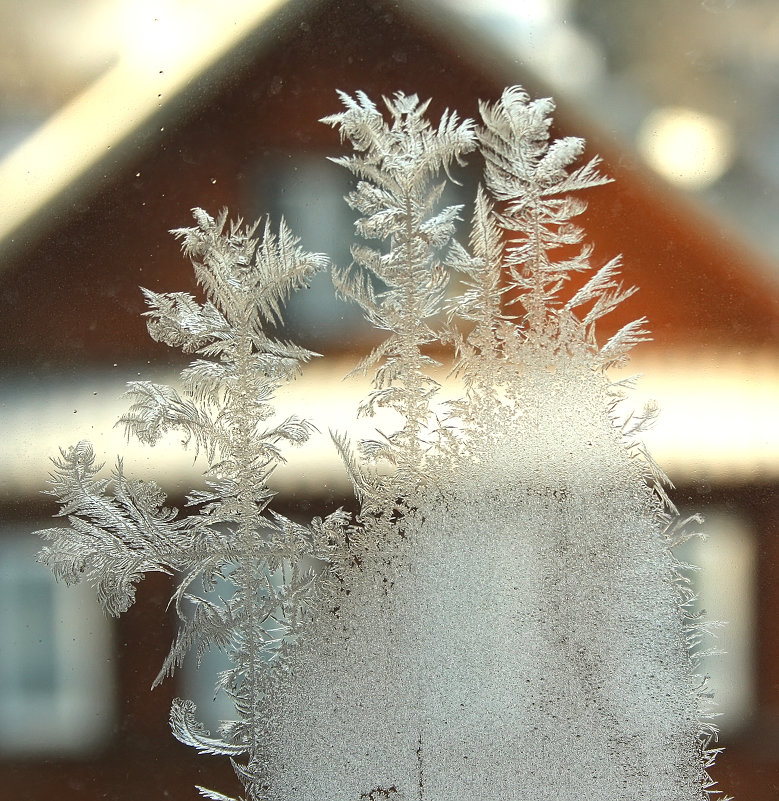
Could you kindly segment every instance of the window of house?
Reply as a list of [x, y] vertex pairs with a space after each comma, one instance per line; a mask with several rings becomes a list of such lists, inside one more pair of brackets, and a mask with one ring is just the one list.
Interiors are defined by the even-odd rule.
[[71, 588], [54, 581], [50, 571], [34, 561], [39, 544], [29, 538], [29, 531], [5, 526], [0, 536], [0, 722], [0, 754], [26, 756], [44, 753], [71, 755], [90, 753], [102, 745], [115, 720], [114, 649], [110, 621], [105, 617], [89, 587], [81, 586]]
[[701, 672], [709, 677], [709, 685], [716, 701], [717, 724], [727, 737], [742, 729], [753, 717], [755, 698], [755, 621], [757, 543], [753, 532], [742, 516], [716, 509], [704, 511], [705, 523], [702, 527], [707, 539], [692, 539], [677, 551], [678, 558], [699, 567], [690, 575], [698, 596], [696, 609], [704, 613], [707, 620], [720, 621], [721, 625], [714, 629], [715, 639], [706, 643], [703, 648], [714, 648], [721, 652], [702, 658]]

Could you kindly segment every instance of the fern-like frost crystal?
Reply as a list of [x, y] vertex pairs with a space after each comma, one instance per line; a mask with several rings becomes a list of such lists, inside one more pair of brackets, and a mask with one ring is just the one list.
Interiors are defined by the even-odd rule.
[[[512, 87], [494, 104], [482, 103], [480, 124], [445, 111], [437, 125], [426, 119], [428, 104], [399, 92], [380, 109], [365, 94], [340, 94], [344, 110], [324, 119], [354, 151], [335, 160], [357, 179], [347, 201], [358, 215], [352, 265], [332, 270], [337, 293], [357, 303], [384, 338], [354, 369], [372, 376], [374, 387], [359, 411], [370, 416], [387, 407], [400, 423], [354, 444], [346, 432], [332, 434], [361, 506], [355, 523], [339, 510], [304, 525], [273, 512], [269, 479], [286, 446], [305, 442], [312, 426], [295, 416], [270, 425], [272, 393], [315, 354], [265, 332], [282, 318], [285, 299], [327, 264], [323, 256], [303, 252], [285, 225], [247, 227], [195, 210], [196, 227], [174, 231], [192, 262], [206, 302], [184, 293], [146, 293], [149, 334], [196, 357], [182, 373], [183, 391], [143, 381], [129, 384], [130, 410], [119, 420], [129, 434], [151, 444], [173, 429], [207, 461], [206, 488], [189, 494], [190, 515], [166, 508], [158, 486], [126, 479], [122, 464], [103, 478], [90, 445], [81, 443], [57, 458], [51, 486], [70, 528], [47, 529], [41, 559], [66, 581], [88, 580], [109, 613], [120, 614], [133, 603], [136, 583], [150, 570], [175, 575], [179, 633], [156, 681], [175, 671], [189, 651], [223, 650], [233, 665], [218, 677], [217, 689], [232, 698], [237, 714], [214, 734], [203, 729], [192, 701], [175, 700], [170, 718], [175, 737], [204, 754], [228, 755], [251, 801], [500, 800], [701, 801], [716, 793], [708, 774], [716, 731], [707, 719], [705, 680], [696, 674], [704, 625], [690, 611], [694, 595], [672, 548], [695, 532], [698, 519], [680, 520], [666, 491], [670, 484], [639, 439], [658, 412], [653, 405], [619, 423], [615, 410], [626, 390], [604, 373], [649, 336], [642, 318], [601, 339], [599, 322], [635, 291], [621, 283], [619, 258], [594, 267], [578, 218], [587, 207], [579, 193], [606, 183], [597, 159], [582, 162], [582, 139], [549, 140], [553, 103]], [[455, 239], [463, 208], [441, 202], [452, 174], [474, 150], [485, 160], [465, 245]], [[441, 404], [436, 371], [448, 351], [464, 394]], [[208, 594], [218, 579], [232, 584], [232, 595], [216, 600]], [[202, 797], [231, 801], [228, 795], [198, 787]]]
[[[284, 300], [328, 264], [325, 256], [304, 252], [283, 221], [277, 231], [266, 222], [257, 238], [257, 226], [244, 228], [240, 222], [228, 224], [225, 211], [216, 219], [196, 208], [196, 227], [175, 230], [207, 296], [203, 304], [187, 293], [159, 294], [146, 290], [148, 329], [153, 338], [197, 356], [182, 373], [183, 394], [173, 387], [138, 381], [128, 384], [129, 410], [120, 420], [128, 435], [152, 445], [169, 430], [179, 431], [206, 461], [206, 490], [193, 490], [188, 497], [189, 515], [162, 506], [164, 498], [157, 485], [126, 480], [121, 462], [110, 478], [100, 478], [92, 447], [86, 442], [64, 451], [56, 462], [51, 493], [59, 499], [70, 526], [39, 532], [49, 542], [38, 557], [65, 581], [89, 580], [108, 613], [120, 614], [133, 603], [136, 583], [150, 570], [175, 575], [178, 584], [172, 600], [180, 621], [178, 634], [154, 684], [173, 672], [193, 650], [198, 659], [211, 647], [228, 654], [232, 666], [219, 676], [217, 687], [235, 703], [236, 716], [213, 735], [203, 729], [192, 701], [175, 700], [169, 719], [176, 738], [203, 753], [229, 755], [250, 799], [263, 798], [264, 762], [261, 745], [270, 722], [263, 709], [284, 682], [285, 659], [334, 574], [330, 559], [348, 518], [339, 510], [304, 527], [269, 509], [274, 493], [267, 482], [287, 446], [305, 443], [313, 427], [295, 415], [270, 426], [272, 392], [294, 377], [314, 354], [294, 344], [268, 336], [266, 325], [280, 318]], [[232, 594], [214, 601], [207, 596], [220, 579], [232, 586]], [[204, 789], [207, 798], [229, 798]]]

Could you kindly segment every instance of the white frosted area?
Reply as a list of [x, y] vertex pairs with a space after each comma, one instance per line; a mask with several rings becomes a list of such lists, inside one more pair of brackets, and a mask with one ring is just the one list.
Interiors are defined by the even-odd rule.
[[349, 595], [342, 594], [293, 656], [288, 691], [280, 705], [268, 712], [277, 723], [277, 737], [266, 754], [272, 797], [319, 801], [383, 797], [380, 789], [399, 799], [600, 799], [604, 800], [700, 798], [702, 779], [697, 702], [672, 580], [673, 559], [662, 539], [661, 509], [605, 414], [604, 382], [592, 380], [560, 381], [543, 377], [545, 403], [527, 407], [517, 422], [479, 440], [485, 451], [500, 449], [501, 458], [480, 466], [466, 461], [453, 473], [442, 467], [438, 477], [441, 496], [419, 499], [419, 514], [403, 538], [380, 559], [348, 576]]

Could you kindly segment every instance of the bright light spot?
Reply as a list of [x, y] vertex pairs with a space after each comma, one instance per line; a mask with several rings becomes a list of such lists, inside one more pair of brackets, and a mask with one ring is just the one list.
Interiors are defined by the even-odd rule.
[[668, 180], [691, 189], [699, 189], [714, 183], [729, 167], [733, 157], [733, 138], [729, 126], [720, 119], [685, 107], [667, 107], [652, 112], [643, 123], [639, 132], [637, 142], [638, 149], [649, 165]]

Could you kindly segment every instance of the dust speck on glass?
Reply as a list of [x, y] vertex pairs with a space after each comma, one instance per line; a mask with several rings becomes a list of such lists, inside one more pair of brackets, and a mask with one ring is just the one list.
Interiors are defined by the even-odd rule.
[[[128, 434], [150, 444], [174, 429], [205, 463], [204, 486], [189, 493], [186, 512], [168, 508], [158, 485], [129, 479], [121, 462], [106, 476], [87, 441], [61, 451], [50, 483], [69, 525], [38, 532], [48, 542], [38, 556], [62, 580], [92, 584], [107, 612], [117, 616], [133, 604], [136, 584], [150, 570], [174, 575], [179, 631], [154, 684], [179, 668], [188, 653], [224, 652], [231, 666], [215, 677], [217, 693], [230, 698], [235, 714], [212, 733], [201, 723], [193, 701], [176, 699], [169, 716], [174, 736], [200, 752], [230, 758], [247, 800], [448, 799], [707, 799], [717, 792], [707, 772], [718, 752], [705, 681], [697, 669], [708, 627], [693, 610], [691, 581], [672, 549], [697, 533], [698, 518], [680, 518], [667, 494], [668, 481], [642, 445], [641, 434], [658, 413], [654, 405], [619, 420], [616, 409], [630, 387], [605, 375], [648, 335], [645, 320], [632, 321], [603, 342], [598, 322], [635, 291], [621, 284], [619, 258], [594, 268], [577, 219], [587, 205], [575, 193], [607, 182], [597, 158], [581, 161], [585, 142], [572, 137], [549, 141], [553, 102], [512, 87], [495, 104], [481, 103], [481, 123], [447, 111], [436, 124], [426, 118], [428, 104], [399, 92], [380, 108], [364, 94], [340, 94], [344, 110], [324, 119], [353, 150], [335, 160], [357, 179], [346, 201], [358, 214], [351, 266], [330, 268], [336, 294], [357, 304], [384, 339], [353, 368], [374, 380], [360, 415], [390, 409], [397, 423], [355, 443], [347, 432], [332, 432], [361, 508], [355, 518], [337, 509], [302, 524], [273, 510], [273, 472], [289, 446], [305, 443], [313, 426], [293, 414], [272, 423], [274, 391], [296, 377], [315, 353], [272, 335], [291, 293], [331, 266], [325, 255], [306, 252], [284, 222], [247, 224], [195, 209], [195, 227], [174, 230], [206, 296], [145, 291], [150, 336], [196, 357], [181, 375], [183, 390], [145, 381], [129, 383], [129, 411], [120, 419]], [[443, 203], [447, 184], [472, 151], [484, 161], [467, 247], [457, 242], [462, 206]], [[463, 387], [461, 397], [442, 403], [437, 372], [446, 354]], [[227, 801], [233, 797], [198, 786], [203, 797]], [[591, 274], [566, 293], [573, 273]]]

